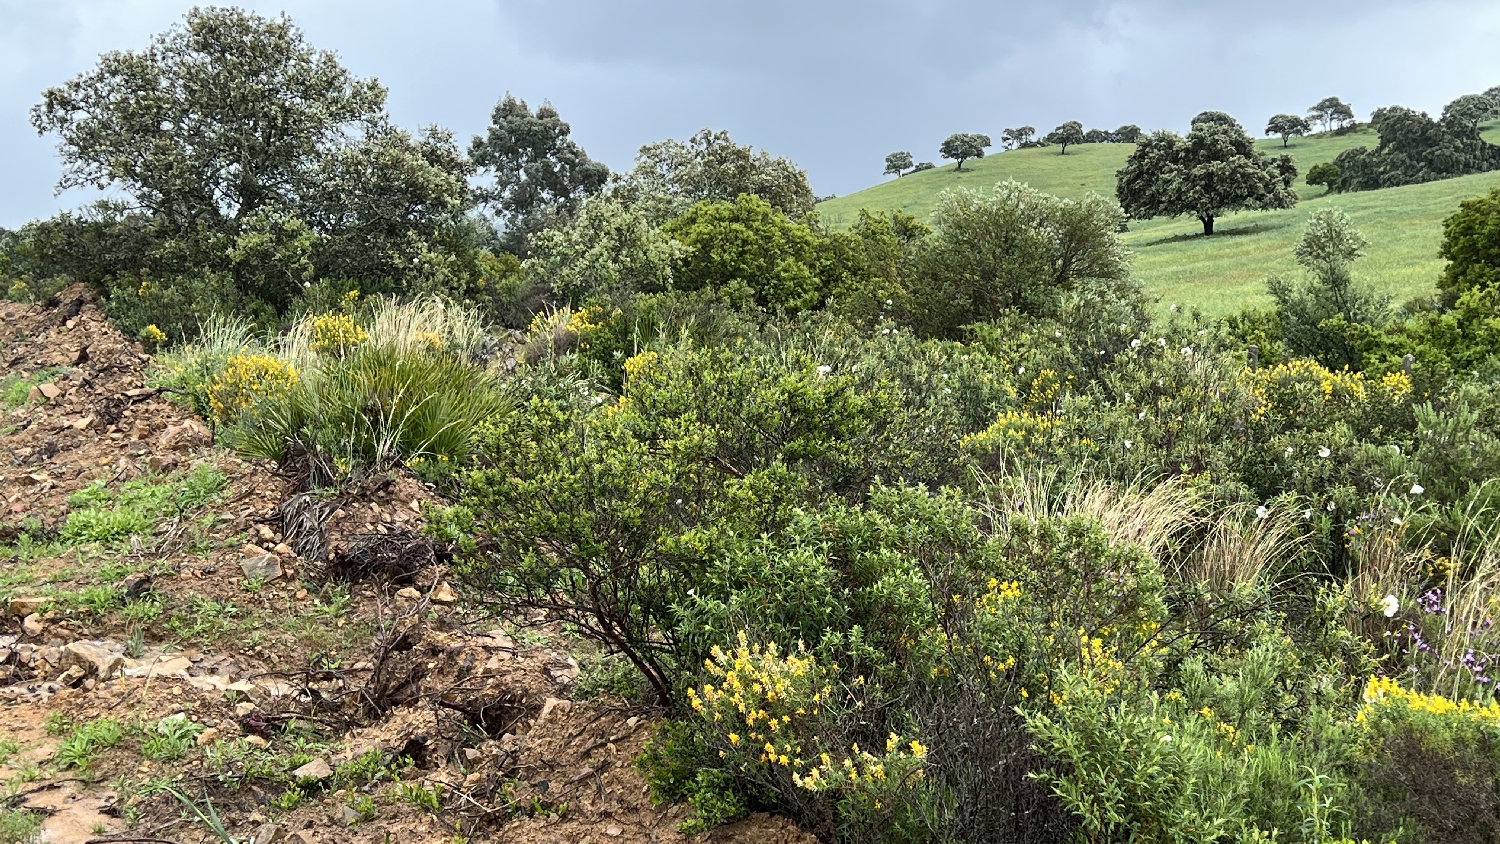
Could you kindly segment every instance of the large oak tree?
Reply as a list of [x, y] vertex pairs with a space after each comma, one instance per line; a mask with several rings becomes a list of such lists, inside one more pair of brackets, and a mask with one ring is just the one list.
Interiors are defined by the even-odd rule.
[[1134, 219], [1191, 214], [1201, 221], [1204, 235], [1213, 235], [1215, 218], [1230, 211], [1290, 208], [1298, 201], [1292, 185], [1298, 172], [1289, 155], [1271, 158], [1255, 149], [1253, 141], [1238, 123], [1226, 124], [1217, 120], [1198, 121], [1186, 137], [1162, 130], [1142, 139], [1117, 176], [1117, 197], [1126, 214]]

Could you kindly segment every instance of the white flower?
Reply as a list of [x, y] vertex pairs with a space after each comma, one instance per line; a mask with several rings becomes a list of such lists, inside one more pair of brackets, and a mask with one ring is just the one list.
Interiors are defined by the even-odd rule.
[[1410, 495], [1419, 496], [1425, 492], [1425, 488], [1419, 484], [1413, 484], [1410, 490]]
[[1391, 521], [1394, 526], [1400, 526], [1404, 523], [1400, 517], [1392, 517]]
[[1313, 510], [1310, 508], [1303, 511], [1303, 516], [1304, 520], [1310, 521]]
[[1123, 441], [1124, 448], [1128, 450], [1133, 447], [1133, 440], [1127, 439]]
[[1186, 346], [1181, 349], [1181, 353], [1185, 356], [1190, 356], [1193, 354], [1193, 350], [1191, 346]]
[[1017, 370], [1017, 374], [1023, 374], [1025, 373], [1025, 369], [1024, 364], [1023, 366], [1019, 366]]
[[1327, 504], [1326, 508], [1329, 512], [1333, 512], [1336, 508], [1336, 504], [1331, 501]]
[[1130, 341], [1130, 348], [1139, 348], [1141, 344], [1141, 340], [1139, 338], [1135, 338]]
[[945, 387], [943, 389], [944, 394], [951, 394], [951, 388]]
[[1393, 617], [1399, 610], [1399, 600], [1393, 595], [1389, 594], [1382, 599], [1380, 603], [1382, 614], [1388, 618]]
[[889, 299], [885, 300], [885, 305], [889, 306], [893, 305], [893, 300]]
[[828, 375], [831, 371], [831, 366], [827, 365], [819, 365], [817, 368], [818, 373], [821, 375]]
[[1265, 505], [1261, 505], [1256, 508], [1256, 516], [1260, 519], [1267, 519], [1270, 513], [1269, 509]]
[[1055, 337], [1060, 338], [1062, 337], [1062, 333], [1060, 329], [1054, 332]]
[[1159, 741], [1164, 743], [1168, 743], [1173, 740], [1173, 736], [1170, 734], [1165, 734], [1160, 737]]
[[1318, 453], [1320, 458], [1329, 458], [1331, 455], [1331, 449], [1325, 446], [1320, 448]]
[[1161, 347], [1166, 348], [1167, 344], [1166, 338], [1158, 338], [1158, 343]]
[[1144, 420], [1146, 417], [1146, 410], [1141, 410], [1138, 414], [1138, 420]]
[[1170, 311], [1175, 313], [1178, 307], [1176, 303], [1172, 303], [1169, 307]]
[[1288, 446], [1285, 450], [1286, 455], [1289, 457], [1294, 454], [1294, 449], [1292, 446]]

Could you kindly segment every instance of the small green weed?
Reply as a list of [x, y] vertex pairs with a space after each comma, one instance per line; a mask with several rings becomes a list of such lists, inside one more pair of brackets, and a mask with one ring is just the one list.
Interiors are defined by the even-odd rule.
[[399, 771], [410, 763], [410, 759], [400, 758], [389, 758], [380, 750], [372, 748], [361, 755], [347, 760], [336, 767], [334, 779], [337, 786], [343, 788], [355, 788], [385, 780], [395, 780]]
[[358, 822], [367, 822], [372, 820], [376, 817], [377, 807], [373, 798], [368, 795], [360, 795], [349, 803], [349, 807], [355, 811], [358, 815]]
[[398, 786], [398, 794], [400, 799], [424, 811], [434, 814], [440, 813], [442, 809], [443, 788], [441, 784], [435, 783], [429, 788], [423, 786], [419, 783], [400, 782]]
[[163, 611], [163, 602], [161, 597], [157, 595], [147, 595], [137, 600], [126, 604], [120, 614], [128, 621], [145, 623], [156, 620]]
[[204, 725], [196, 723], [181, 716], [162, 718], [147, 731], [141, 745], [142, 755], [149, 759], [160, 761], [169, 761], [182, 758], [192, 749], [199, 734], [205, 729]]
[[299, 785], [291, 785], [275, 798], [271, 802], [274, 807], [283, 811], [292, 811], [302, 805], [307, 795]]
[[111, 585], [96, 585], [85, 587], [76, 591], [62, 593], [56, 596], [56, 602], [65, 610], [76, 612], [83, 612], [96, 617], [101, 616], [124, 603], [124, 596], [121, 590]]
[[229, 602], [223, 602], [201, 597], [193, 597], [186, 608], [171, 615], [167, 622], [167, 628], [185, 639], [203, 640], [212, 638], [229, 630], [233, 621], [241, 612], [240, 608]]
[[58, 747], [55, 758], [63, 768], [87, 769], [102, 751], [116, 746], [123, 740], [124, 732], [118, 720], [113, 718], [99, 718], [75, 727], [72, 732]]
[[20, 751], [21, 746], [18, 742], [8, 739], [0, 739], [0, 765], [6, 764], [13, 755]]

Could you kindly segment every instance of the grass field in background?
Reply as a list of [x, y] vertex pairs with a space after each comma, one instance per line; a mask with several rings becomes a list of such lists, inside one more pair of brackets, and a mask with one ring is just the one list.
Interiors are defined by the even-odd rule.
[[[1500, 187], [1500, 171], [1400, 188], [1332, 195], [1298, 181], [1299, 206], [1287, 210], [1231, 214], [1217, 219], [1215, 236], [1202, 238], [1200, 222], [1189, 217], [1132, 222], [1124, 240], [1135, 254], [1135, 270], [1166, 309], [1171, 302], [1217, 315], [1266, 301], [1264, 279], [1271, 274], [1293, 275], [1300, 271], [1290, 253], [1310, 212], [1329, 203], [1343, 208], [1371, 243], [1366, 256], [1355, 265], [1356, 276], [1400, 301], [1431, 292], [1443, 263], [1437, 256], [1442, 220], [1456, 209], [1460, 201]], [[925, 219], [943, 190], [956, 186], [982, 190], [1010, 177], [1052, 194], [1076, 199], [1092, 191], [1113, 197], [1116, 173], [1135, 147], [1125, 144], [1072, 145], [1064, 157], [1053, 147], [1008, 151], [965, 163], [964, 172], [955, 172], [952, 165], [896, 179], [817, 205], [823, 220], [835, 228], [851, 226], [861, 208], [879, 211], [899, 209]], [[1374, 146], [1378, 139], [1371, 131], [1339, 136], [1328, 135], [1294, 139], [1284, 151], [1295, 159], [1300, 175], [1314, 164], [1333, 160], [1341, 151], [1358, 146]], [[1258, 146], [1270, 155], [1282, 152], [1280, 138], [1259, 140]], [[1500, 125], [1493, 125], [1484, 132], [1488, 141], [1500, 144]]]

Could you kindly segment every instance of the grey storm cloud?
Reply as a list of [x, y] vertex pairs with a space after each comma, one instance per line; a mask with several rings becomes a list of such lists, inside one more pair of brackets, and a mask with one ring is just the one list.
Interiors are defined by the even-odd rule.
[[[851, 192], [879, 180], [885, 153], [902, 148], [931, 161], [943, 137], [958, 130], [998, 134], [1006, 126], [1030, 124], [1044, 131], [1067, 119], [1107, 129], [1126, 123], [1183, 130], [1192, 115], [1206, 109], [1228, 110], [1256, 132], [1273, 112], [1299, 111], [1326, 95], [1342, 96], [1363, 116], [1376, 106], [1400, 103], [1435, 112], [1455, 96], [1500, 84], [1500, 5], [1492, 1], [1261, 0], [1257, 3], [1077, 0], [1051, 2], [778, 0], [756, 2], [572, 0], [247, 0], [239, 4], [265, 14], [289, 13], [314, 45], [337, 51], [352, 71], [388, 85], [392, 115], [408, 127], [438, 123], [465, 137], [482, 131], [495, 100], [508, 91], [533, 103], [550, 98], [589, 153], [617, 169], [627, 169], [639, 145], [710, 126], [802, 164], [819, 194]], [[0, 226], [12, 226], [91, 199], [80, 192], [53, 196], [58, 170], [52, 138], [37, 138], [26, 117], [42, 90], [90, 68], [101, 51], [140, 48], [192, 6], [191, 0], [0, 0]]]

